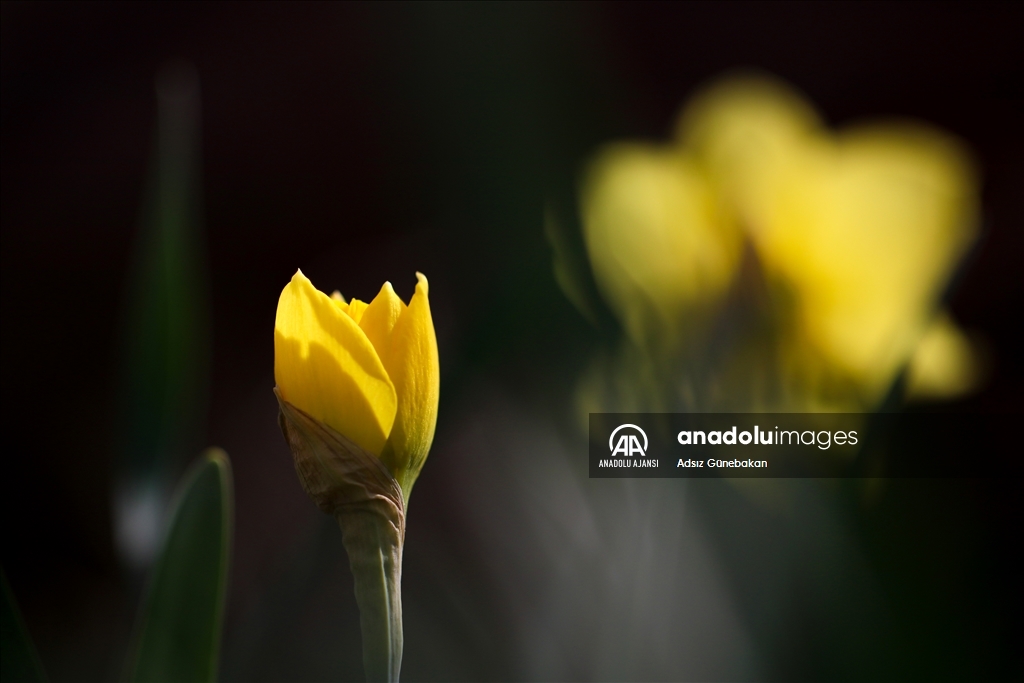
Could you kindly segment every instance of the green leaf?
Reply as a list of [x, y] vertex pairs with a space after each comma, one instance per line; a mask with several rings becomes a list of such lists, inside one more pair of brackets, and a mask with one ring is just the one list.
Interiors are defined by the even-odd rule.
[[0, 659], [0, 681], [11, 682], [34, 682], [46, 680], [34, 646], [28, 633], [7, 579], [5, 572], [0, 572], [2, 583], [3, 603], [0, 615], [0, 648], [2, 652]]
[[162, 67], [156, 79], [157, 109], [156, 143], [125, 287], [120, 350], [120, 376], [115, 429], [114, 510], [117, 548], [122, 561], [135, 573], [151, 567], [160, 549], [162, 518], [152, 511], [166, 509], [171, 488], [182, 464], [202, 447], [208, 401], [210, 346], [209, 296], [201, 197], [200, 84], [195, 67], [183, 62], [171, 62]]
[[218, 449], [209, 449], [201, 460], [190, 468], [179, 487], [163, 551], [153, 570], [138, 628], [135, 644], [128, 667], [130, 681], [214, 681], [217, 673], [233, 521], [233, 499], [230, 464], [226, 454]]

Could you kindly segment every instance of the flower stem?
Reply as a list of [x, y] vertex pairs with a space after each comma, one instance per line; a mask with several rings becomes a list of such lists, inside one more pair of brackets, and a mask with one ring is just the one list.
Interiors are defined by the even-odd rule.
[[379, 458], [365, 451], [350, 440], [281, 398], [279, 391], [275, 388], [280, 407], [280, 425], [291, 449], [300, 484], [320, 509], [338, 520], [354, 578], [356, 599], [359, 605], [366, 679], [371, 682], [398, 682], [403, 646], [400, 580], [405, 533], [405, 506], [402, 488]]
[[344, 544], [349, 557], [360, 615], [365, 675], [368, 682], [397, 682], [399, 678], [403, 646], [401, 590], [402, 540], [394, 524], [384, 515], [364, 504], [339, 510], [336, 516], [342, 531]]

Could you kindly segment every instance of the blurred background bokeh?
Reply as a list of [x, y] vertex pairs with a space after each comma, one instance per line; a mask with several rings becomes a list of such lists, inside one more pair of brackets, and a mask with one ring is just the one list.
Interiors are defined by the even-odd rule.
[[[235, 475], [236, 527], [221, 671], [224, 681], [362, 679], [358, 616], [339, 530], [303, 494], [278, 427], [273, 392], [273, 321], [279, 291], [300, 266], [318, 288], [368, 300], [386, 279], [408, 301], [419, 269], [428, 275], [442, 365], [441, 404], [435, 443], [411, 500], [404, 572], [405, 680], [591, 680], [1006, 679], [1022, 676], [1016, 632], [1022, 601], [1015, 553], [1021, 529], [1021, 481], [787, 482], [761, 496], [716, 481], [588, 480], [578, 413], [578, 380], [619, 334], [609, 309], [581, 313], [555, 281], [552, 243], [582, 248], [577, 216], [581, 173], [596, 150], [615, 140], [667, 141], [681, 105], [711, 80], [735, 68], [762, 69], [801, 89], [832, 129], [879, 116], [925, 120], [963, 141], [981, 174], [980, 237], [955, 275], [945, 306], [983, 351], [986, 380], [974, 393], [928, 410], [1021, 413], [1024, 212], [1022, 12], [1015, 5], [406, 4], [3, 3], [0, 18], [0, 371], [3, 407], [3, 566], [51, 680], [116, 679], [173, 484], [204, 446], [217, 445], [230, 454]], [[566, 232], [545, 235], [546, 211]]]

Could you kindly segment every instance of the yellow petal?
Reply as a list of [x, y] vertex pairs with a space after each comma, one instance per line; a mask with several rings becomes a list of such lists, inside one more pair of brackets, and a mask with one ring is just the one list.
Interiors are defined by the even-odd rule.
[[719, 191], [749, 231], [757, 231], [778, 192], [784, 169], [793, 162], [804, 140], [824, 132], [820, 121], [812, 106], [787, 84], [765, 76], [738, 76], [718, 82], [694, 98], [684, 110], [677, 125], [677, 138], [709, 173]]
[[395, 388], [369, 340], [359, 327], [328, 296], [317, 290], [299, 270], [282, 292], [278, 305], [275, 329], [275, 378], [279, 391], [285, 400], [349, 438], [362, 448], [374, 454], [380, 453], [392, 429], [397, 408]]
[[803, 330], [824, 355], [859, 381], [869, 401], [880, 399], [911, 355], [932, 316], [948, 276], [975, 236], [977, 207], [976, 185], [968, 159], [956, 142], [939, 133], [919, 126], [880, 126], [846, 132], [835, 142], [808, 148], [804, 164], [790, 175], [757, 245], [768, 268], [780, 274], [796, 288]]
[[582, 218], [587, 250], [598, 286], [632, 338], [639, 343], [660, 339], [669, 343], [682, 331], [685, 313], [716, 303], [728, 288], [738, 265], [741, 244], [738, 233], [722, 221], [704, 177], [687, 157], [679, 151], [638, 144], [619, 144], [606, 147], [589, 166], [582, 191]]
[[364, 302], [358, 299], [353, 298], [349, 303], [347, 311], [346, 311], [351, 319], [358, 324], [366, 310], [368, 305]]
[[406, 306], [394, 291], [390, 282], [385, 282], [378, 294], [365, 310], [358, 321], [359, 325], [373, 345], [385, 368], [388, 369], [388, 358], [390, 350], [392, 331]]
[[970, 341], [946, 313], [942, 313], [934, 320], [917, 346], [907, 370], [907, 395], [911, 398], [952, 398], [968, 393], [977, 386], [981, 375], [978, 362]]
[[331, 295], [331, 300], [337, 305], [339, 309], [347, 313], [349, 308], [348, 304], [343, 296], [339, 290], [334, 290]]
[[391, 346], [386, 367], [397, 391], [398, 407], [393, 429], [386, 448], [381, 457], [399, 482], [407, 498], [410, 490], [427, 456], [434, 436], [439, 396], [439, 363], [437, 343], [429, 305], [427, 278], [417, 272], [418, 283], [412, 299], [398, 319], [391, 333]]

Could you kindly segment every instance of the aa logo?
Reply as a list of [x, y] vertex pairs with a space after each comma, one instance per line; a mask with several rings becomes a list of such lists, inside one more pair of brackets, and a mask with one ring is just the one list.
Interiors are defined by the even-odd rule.
[[[609, 446], [612, 456], [623, 455], [628, 457], [635, 455], [644, 456], [648, 447], [648, 440], [644, 431], [638, 426], [631, 424], [623, 424], [616, 428], [611, 434], [609, 441]], [[637, 431], [643, 439], [643, 444], [642, 448], [636, 433], [623, 432], [616, 442], [616, 435], [624, 429]]]

